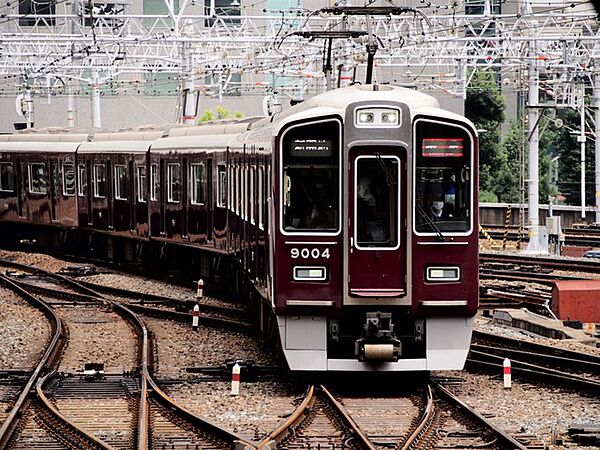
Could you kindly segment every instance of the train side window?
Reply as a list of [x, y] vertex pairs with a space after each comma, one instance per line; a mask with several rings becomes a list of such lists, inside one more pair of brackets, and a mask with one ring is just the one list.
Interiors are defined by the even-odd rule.
[[233, 209], [233, 167], [234, 166], [230, 165], [228, 171], [228, 177], [227, 181], [228, 191], [227, 193], [228, 197], [228, 209], [231, 210]]
[[124, 165], [114, 165], [114, 195], [115, 199], [120, 200], [127, 200], [127, 167]]
[[201, 205], [205, 204], [205, 188], [206, 176], [205, 165], [201, 163], [199, 164], [191, 164], [190, 169], [191, 174], [190, 178], [191, 188], [191, 203], [195, 205]]
[[137, 166], [137, 185], [136, 183], [137, 189], [137, 201], [144, 204], [147, 200], [146, 185], [146, 166]]
[[247, 220], [247, 195], [248, 191], [247, 180], [248, 179], [247, 172], [247, 167], [243, 165], [242, 172], [242, 208], [241, 206], [242, 212], [242, 216], [244, 220]]
[[167, 167], [167, 189], [167, 196], [168, 202], [174, 203], [178, 203], [180, 200], [181, 172], [180, 164], [176, 163], [170, 163]]
[[150, 201], [156, 201], [158, 197], [159, 184], [158, 169], [158, 164], [151, 164], [150, 169]]
[[227, 197], [227, 180], [226, 165], [217, 165], [217, 176], [218, 180], [217, 189], [217, 207], [224, 208], [226, 207]]
[[264, 230], [264, 225], [263, 218], [264, 210], [266, 203], [264, 200], [264, 185], [263, 187], [264, 179], [264, 167], [259, 165], [258, 170], [258, 225], [261, 230]]
[[87, 176], [86, 167], [84, 164], [80, 164], [79, 166], [78, 164], [78, 183], [77, 188], [78, 196], [82, 197], [86, 195], [87, 187]]
[[30, 163], [28, 167], [29, 183], [29, 192], [36, 194], [47, 194], [47, 178], [46, 167], [45, 163]]
[[0, 163], [0, 191], [7, 192], [14, 192], [15, 187], [13, 163]]
[[63, 164], [63, 196], [75, 196], [75, 169], [73, 164]]
[[249, 210], [251, 224], [255, 225], [255, 206], [254, 202], [255, 182], [255, 167], [253, 166], [249, 168], [250, 181], [249, 182]]
[[106, 178], [106, 166], [103, 164], [95, 164], [93, 167], [93, 178], [94, 198], [105, 198], [107, 193]]

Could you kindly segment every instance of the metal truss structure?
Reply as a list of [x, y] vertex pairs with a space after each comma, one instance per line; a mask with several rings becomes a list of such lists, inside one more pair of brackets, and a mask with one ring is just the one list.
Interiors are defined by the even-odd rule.
[[[400, 8], [374, 9], [371, 14], [354, 15], [351, 7], [326, 8], [315, 12], [292, 10], [256, 16], [185, 15], [187, 0], [179, 12], [162, 15], [96, 14], [84, 14], [80, 4], [73, 4], [71, 14], [27, 16], [9, 14], [0, 17], [0, 76], [25, 80], [31, 86], [47, 87], [54, 85], [53, 79], [92, 79], [91, 73], [97, 73], [100, 81], [129, 79], [139, 81], [143, 73], [175, 73], [183, 80], [191, 78], [198, 81], [204, 74], [217, 74], [220, 83], [226, 83], [232, 73], [244, 74], [250, 85], [261, 87], [272, 77], [302, 79], [305, 85], [326, 85], [323, 69], [324, 40], [305, 38], [313, 33], [326, 31], [355, 32], [358, 37], [333, 40], [333, 60], [346, 80], [366, 63], [365, 47], [371, 38], [377, 45], [375, 69], [403, 83], [416, 83], [420, 88], [441, 89], [462, 97], [476, 68], [495, 68], [508, 82], [516, 79], [516, 71], [529, 69], [531, 59], [538, 60], [537, 69], [549, 83], [566, 83], [562, 92], [568, 92], [567, 83], [575, 76], [590, 76], [596, 69], [596, 59], [600, 54], [600, 33], [596, 16], [590, 4], [588, 12], [579, 12], [570, 5], [536, 13], [524, 7], [518, 14], [491, 15], [489, 4], [484, 15], [438, 14], [427, 15]], [[33, 25], [19, 25], [26, 16]]]

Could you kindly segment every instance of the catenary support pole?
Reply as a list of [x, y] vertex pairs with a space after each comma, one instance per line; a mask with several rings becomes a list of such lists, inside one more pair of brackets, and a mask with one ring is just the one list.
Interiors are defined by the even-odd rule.
[[585, 178], [586, 164], [586, 144], [585, 125], [586, 127], [585, 118], [585, 86], [582, 82], [581, 86], [580, 103], [580, 133], [577, 139], [580, 144], [581, 172], [580, 176], [581, 190], [581, 217], [582, 221], [585, 221], [586, 215], [586, 189], [585, 184], [586, 176]]
[[68, 79], [65, 86], [66, 90], [67, 98], [67, 126], [71, 128], [75, 126], [75, 105], [73, 91], [72, 80]]
[[600, 224], [600, 73], [596, 73], [594, 80], [594, 95], [595, 117], [595, 222]]
[[25, 115], [27, 126], [28, 129], [34, 127], [35, 118], [34, 117], [34, 103], [32, 93], [28, 86], [25, 92], [24, 99], [26, 108]]
[[529, 157], [528, 174], [529, 178], [528, 191], [528, 213], [529, 211], [530, 242], [527, 250], [534, 251], [538, 251], [539, 229], [539, 126], [539, 116], [540, 112], [538, 108], [539, 98], [539, 86], [537, 62], [535, 58], [535, 44], [532, 40], [532, 47], [530, 67], [529, 82], [528, 114], [529, 144]]
[[100, 96], [100, 89], [99, 74], [97, 70], [92, 71], [92, 76], [90, 84], [91, 92], [91, 108], [92, 126], [95, 128], [101, 128], [101, 119]]

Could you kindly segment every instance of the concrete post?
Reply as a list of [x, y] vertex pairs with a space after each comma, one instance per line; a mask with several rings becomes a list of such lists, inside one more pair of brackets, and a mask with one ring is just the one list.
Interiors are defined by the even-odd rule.
[[582, 82], [581, 87], [581, 95], [580, 102], [581, 100], [580, 121], [580, 133], [577, 140], [580, 144], [581, 172], [581, 217], [582, 221], [585, 221], [586, 215], [586, 188], [585, 184], [586, 176], [585, 178], [586, 164], [586, 144], [585, 125], [586, 127], [585, 118], [585, 86]]
[[595, 117], [595, 223], [600, 223], [600, 73], [596, 73], [594, 81], [594, 95]]
[[34, 127], [35, 118], [34, 117], [34, 106], [33, 97], [30, 89], [28, 87], [25, 92], [24, 99], [26, 108], [25, 115], [27, 126], [28, 129]]
[[68, 79], [65, 86], [66, 90], [67, 98], [67, 126], [70, 128], [75, 127], [75, 107], [73, 91], [72, 80]]
[[100, 96], [100, 88], [99, 75], [97, 70], [93, 70], [90, 84], [91, 92], [91, 110], [92, 126], [96, 128], [101, 128], [101, 119]]

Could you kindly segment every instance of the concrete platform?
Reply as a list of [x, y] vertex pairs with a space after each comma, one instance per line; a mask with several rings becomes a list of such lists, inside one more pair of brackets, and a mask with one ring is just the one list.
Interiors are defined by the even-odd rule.
[[581, 330], [577, 330], [563, 325], [562, 321], [541, 316], [530, 311], [524, 308], [518, 310], [508, 309], [498, 309], [494, 310], [493, 315], [492, 324], [500, 326], [506, 326], [523, 330], [532, 334], [554, 339], [568, 339], [590, 345], [594, 346], [598, 343], [598, 339], [593, 338]]

